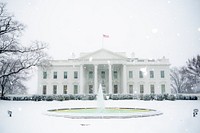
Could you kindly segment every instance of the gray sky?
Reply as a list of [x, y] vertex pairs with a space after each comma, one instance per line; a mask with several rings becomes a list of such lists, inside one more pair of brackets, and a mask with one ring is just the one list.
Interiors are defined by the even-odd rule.
[[[200, 54], [200, 0], [2, 0], [3, 2], [7, 2], [8, 11], [14, 14], [17, 20], [23, 23], [27, 26], [22, 38], [22, 43], [27, 44], [31, 41], [36, 40], [47, 42], [49, 45], [49, 54], [55, 59], [68, 59], [73, 52], [78, 56], [80, 52], [90, 52], [98, 50], [102, 47], [102, 35], [105, 34], [109, 35], [109, 39], [104, 39], [104, 48], [116, 52], [127, 52], [127, 57], [134, 51], [135, 57], [142, 58], [160, 58], [164, 56], [170, 59], [172, 66], [183, 66], [188, 59]], [[36, 88], [37, 84], [34, 77], [34, 87], [31, 83], [31, 88]]]

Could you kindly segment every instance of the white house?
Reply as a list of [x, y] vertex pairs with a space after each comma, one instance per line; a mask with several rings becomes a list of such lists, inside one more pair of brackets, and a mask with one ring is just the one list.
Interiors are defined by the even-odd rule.
[[66, 60], [52, 60], [51, 62], [52, 66], [45, 69], [38, 67], [38, 94], [93, 94], [97, 94], [99, 84], [101, 84], [103, 88], [104, 94], [149, 94], [153, 93], [156, 94], [171, 93], [170, 86], [169, 66], [170, 66], [169, 60], [164, 58], [155, 60], [132, 58], [127, 58], [124, 52], [113, 52], [105, 49], [101, 49], [94, 52], [88, 53], [81, 53], [79, 58], [70, 59]]

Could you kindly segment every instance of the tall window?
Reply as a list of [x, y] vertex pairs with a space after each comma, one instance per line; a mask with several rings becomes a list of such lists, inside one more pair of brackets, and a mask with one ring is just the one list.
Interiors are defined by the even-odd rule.
[[144, 85], [140, 85], [140, 93], [143, 94], [144, 92]]
[[150, 78], [154, 78], [154, 71], [150, 71]]
[[47, 90], [47, 86], [45, 85], [43, 85], [43, 95], [46, 95]]
[[129, 93], [132, 94], [133, 94], [133, 85], [129, 85]]
[[89, 71], [89, 79], [93, 79], [93, 71]]
[[117, 79], [117, 71], [114, 71], [114, 79]]
[[57, 79], [57, 72], [53, 72], [53, 79]]
[[67, 72], [65, 70], [64, 75], [64, 79], [67, 79]]
[[133, 78], [133, 72], [131, 71], [129, 71], [129, 77], [130, 79]]
[[78, 79], [78, 72], [76, 71], [74, 71], [74, 79]]
[[78, 85], [74, 85], [74, 94], [78, 94]]
[[165, 92], [165, 84], [161, 84], [161, 93], [164, 94]]
[[53, 85], [53, 94], [57, 94], [57, 85]]
[[154, 84], [153, 86], [151, 83], [150, 88], [151, 95], [152, 94], [156, 93], [155, 92]]
[[141, 71], [139, 71], [139, 78], [143, 78], [143, 72]]
[[63, 94], [67, 94], [67, 85], [63, 85]]
[[118, 92], [118, 85], [114, 85], [114, 94], [117, 94]]
[[47, 72], [45, 70], [43, 73], [43, 79], [47, 79]]
[[160, 70], [161, 78], [165, 78], [165, 74], [163, 70], [161, 72]]
[[89, 94], [92, 94], [93, 92], [93, 85], [89, 85]]
[[105, 79], [105, 71], [101, 71], [101, 78], [104, 79]]

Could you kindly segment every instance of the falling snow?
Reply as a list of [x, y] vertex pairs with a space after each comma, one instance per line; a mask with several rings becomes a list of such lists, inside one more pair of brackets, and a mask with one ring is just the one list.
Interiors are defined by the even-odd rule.
[[178, 36], [176, 37], [180, 37], [180, 33], [175, 34]]
[[158, 29], [154, 28], [153, 30], [152, 28], [152, 33], [154, 33], [154, 34], [158, 32]]
[[151, 36], [146, 36], [146, 39], [149, 39], [150, 37]]
[[90, 57], [89, 59], [90, 63], [93, 59], [93, 57]]
[[[84, 1], [80, 0], [73, 1], [63, 0], [59, 1], [55, 0], [0, 0], [3, 2], [7, 3], [7, 11], [14, 15], [16, 20], [27, 26], [22, 38], [19, 39], [22, 44], [29, 44], [32, 40], [36, 40], [46, 42], [49, 44], [49, 48], [48, 53], [53, 59], [64, 60], [71, 57], [71, 53], [72, 51], [77, 54], [81, 52], [90, 52], [100, 49], [102, 45], [102, 33], [107, 33], [113, 38], [106, 39], [104, 42], [104, 48], [112, 51], [129, 53], [133, 51], [135, 52], [136, 58], [141, 57], [151, 57], [155, 58], [165, 56], [169, 59], [171, 66], [183, 66], [188, 59], [198, 54], [200, 50], [199, 44], [200, 38], [199, 34], [200, 30], [200, 16], [199, 18], [200, 7], [199, 9], [200, 1], [176, 0], [154, 1], [156, 0], [138, 1], [131, 0], [127, 1], [110, 1], [102, 0], [97, 2], [89, 0]], [[36, 75], [34, 75], [35, 78], [28, 82], [29, 93], [36, 93], [37, 83]]]
[[143, 68], [141, 68], [140, 71], [142, 71], [145, 77], [147, 74], [147, 68], [145, 67]]

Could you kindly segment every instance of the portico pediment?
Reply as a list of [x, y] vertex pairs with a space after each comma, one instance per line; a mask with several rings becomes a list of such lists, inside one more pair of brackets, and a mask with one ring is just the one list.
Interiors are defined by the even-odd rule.
[[124, 60], [127, 58], [123, 55], [118, 53], [112, 52], [108, 50], [104, 49], [99, 49], [101, 50], [98, 50], [92, 53], [85, 53], [84, 55], [80, 56], [80, 59], [86, 59], [91, 60], [89, 59], [96, 60]]

